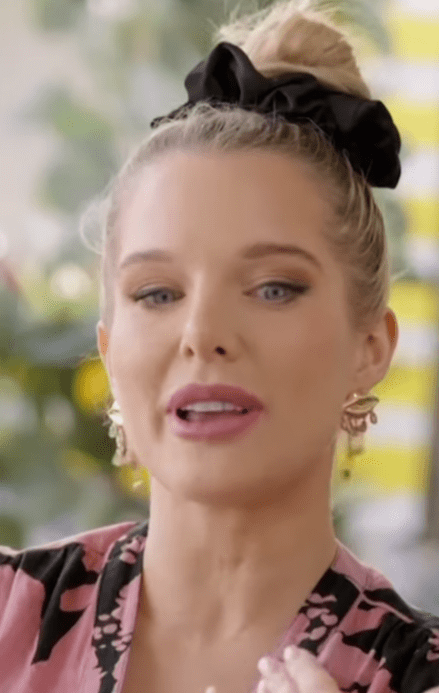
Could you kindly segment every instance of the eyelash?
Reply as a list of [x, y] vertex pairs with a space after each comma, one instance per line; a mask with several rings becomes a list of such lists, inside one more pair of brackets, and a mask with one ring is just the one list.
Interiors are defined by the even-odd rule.
[[[260, 284], [255, 290], [259, 289], [266, 286], [281, 286], [296, 293], [296, 297], [303, 294], [311, 288], [306, 285], [293, 284], [289, 282], [273, 281]], [[145, 299], [150, 296], [169, 290], [172, 291], [166, 287], [160, 287], [134, 296], [134, 301], [137, 302], [142, 300], [148, 308], [156, 309], [161, 305], [170, 305], [168, 304], [147, 304]], [[268, 301], [275, 303], [288, 303], [296, 298], [292, 297], [285, 300], [279, 301]]]

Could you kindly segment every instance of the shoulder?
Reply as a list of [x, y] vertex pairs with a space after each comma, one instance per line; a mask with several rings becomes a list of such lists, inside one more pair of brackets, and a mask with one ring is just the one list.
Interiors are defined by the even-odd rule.
[[139, 522], [125, 522], [90, 530], [37, 546], [21, 549], [17, 549], [0, 545], [0, 622], [5, 612], [8, 602], [13, 605], [13, 612], [25, 611], [28, 601], [39, 602], [43, 599], [47, 602], [52, 592], [68, 589], [81, 584], [95, 584], [116, 546], [130, 536], [130, 532], [139, 527]]
[[[80, 676], [99, 678], [102, 673], [97, 667], [93, 638], [96, 634], [96, 649], [99, 645], [97, 632], [101, 627], [110, 627], [113, 633], [120, 626], [130, 630], [137, 597], [137, 583], [135, 578], [139, 572], [148, 523], [142, 522], [128, 522], [111, 525], [87, 531], [52, 542], [19, 550], [0, 545], [0, 669], [3, 683], [10, 690], [52, 691], [57, 690], [83, 690]], [[78, 670], [72, 668], [71, 661], [83, 662]], [[86, 662], [93, 661], [92, 672], [88, 671]], [[109, 625], [110, 611], [114, 621]]]
[[[439, 685], [439, 617], [426, 612], [405, 600], [395, 589], [392, 583], [380, 571], [357, 558], [347, 547], [340, 543], [338, 553], [329, 572], [332, 586], [332, 595], [335, 599], [330, 613], [337, 615], [337, 623], [329, 639], [337, 643], [341, 662], [355, 668], [351, 678], [359, 685], [377, 685], [377, 691], [395, 691], [399, 693], [422, 693], [431, 687]], [[362, 680], [366, 674], [368, 681]]]
[[[345, 586], [350, 585], [350, 606], [358, 618], [359, 612], [366, 615], [375, 609], [380, 608], [382, 614], [381, 623], [389, 616], [393, 617], [396, 623], [409, 625], [411, 630], [418, 630], [427, 633], [431, 628], [439, 626], [439, 617], [424, 611], [414, 604], [410, 603], [399, 594], [392, 583], [384, 574], [374, 567], [366, 563], [353, 554], [346, 546], [338, 542], [338, 553], [331, 567], [338, 579], [345, 582]], [[351, 611], [346, 611], [346, 616], [351, 616]]]
[[10, 566], [15, 573], [18, 567], [24, 570], [33, 566], [47, 568], [49, 563], [54, 563], [53, 558], [58, 557], [56, 564], [61, 565], [60, 556], [66, 560], [70, 557], [77, 555], [81, 557], [86, 555], [90, 557], [94, 555], [96, 560], [92, 563], [99, 564], [99, 557], [103, 557], [114, 543], [125, 535], [139, 523], [125, 522], [89, 530], [40, 545], [19, 549], [0, 545], [0, 577], [5, 575], [5, 566]]
[[338, 548], [335, 558], [306, 600], [294, 621], [288, 634], [288, 642], [304, 648], [313, 653], [336, 682], [341, 691], [356, 693], [422, 693], [439, 684], [439, 617], [425, 612], [404, 600], [384, 574], [375, 568], [363, 562], [338, 541]]

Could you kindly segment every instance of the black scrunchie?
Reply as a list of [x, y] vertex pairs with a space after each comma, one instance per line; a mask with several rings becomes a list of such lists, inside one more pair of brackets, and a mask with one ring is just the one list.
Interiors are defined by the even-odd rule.
[[186, 77], [185, 85], [189, 98], [188, 102], [168, 115], [155, 118], [151, 123], [152, 128], [156, 127], [161, 121], [178, 115], [182, 109], [199, 101], [208, 101], [213, 104], [230, 103], [268, 115], [282, 115], [288, 122], [311, 121], [318, 125], [339, 152], [345, 151], [354, 169], [363, 174], [371, 186], [395, 188], [401, 175], [400, 157], [401, 141], [399, 133], [388, 110], [381, 101], [367, 99], [335, 90], [322, 84], [311, 73], [295, 72], [275, 78], [267, 78], [257, 71], [246, 54], [237, 45], [222, 42], [215, 47], [206, 59], [198, 64]]

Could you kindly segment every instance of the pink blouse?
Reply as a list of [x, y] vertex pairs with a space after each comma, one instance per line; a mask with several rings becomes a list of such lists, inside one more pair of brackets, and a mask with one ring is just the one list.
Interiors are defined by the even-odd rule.
[[[21, 550], [0, 546], [0, 693], [121, 693], [136, 617], [141, 586], [142, 558], [148, 530], [148, 519], [140, 522], [127, 522], [98, 528], [50, 543]], [[280, 659], [287, 643], [302, 647], [313, 653], [345, 693], [420, 693], [439, 684], [439, 617], [422, 612], [404, 601], [381, 573], [361, 561], [337, 540], [338, 549], [333, 562], [317, 583], [271, 654]], [[255, 672], [255, 691], [259, 675]]]

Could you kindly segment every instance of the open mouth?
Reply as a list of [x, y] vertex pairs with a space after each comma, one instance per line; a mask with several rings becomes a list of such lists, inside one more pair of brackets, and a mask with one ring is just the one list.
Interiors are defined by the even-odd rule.
[[249, 413], [250, 410], [245, 408], [241, 411], [231, 411], [209, 412], [198, 412], [182, 409], [177, 409], [176, 412], [178, 417], [183, 420], [188, 421], [201, 421], [225, 416], [228, 417], [233, 416], [231, 417], [241, 416], [245, 414]]
[[173, 410], [173, 415], [169, 420], [170, 427], [175, 434], [184, 438], [198, 441], [216, 439], [223, 441], [233, 436], [241, 436], [247, 433], [251, 428], [257, 424], [261, 417], [263, 412], [257, 408], [244, 408], [240, 410], [201, 411], [177, 408]]

